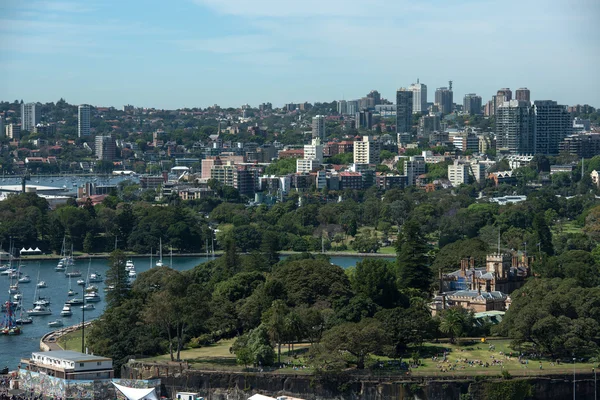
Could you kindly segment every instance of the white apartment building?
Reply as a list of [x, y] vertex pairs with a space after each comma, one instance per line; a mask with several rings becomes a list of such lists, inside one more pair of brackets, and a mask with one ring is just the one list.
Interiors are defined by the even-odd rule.
[[309, 172], [313, 171], [319, 168], [323, 161], [323, 147], [321, 143], [321, 140], [317, 138], [312, 138], [311, 143], [304, 146], [304, 157], [296, 161], [298, 173]]
[[369, 136], [363, 136], [361, 141], [354, 141], [353, 154], [354, 164], [379, 164], [380, 160], [381, 143], [377, 140], [373, 140], [373, 138]]
[[407, 88], [413, 92], [413, 108], [412, 110], [413, 114], [421, 114], [427, 112], [427, 87], [425, 84], [421, 84], [417, 79], [417, 84], [413, 83]]
[[454, 188], [463, 184], [468, 184], [470, 181], [469, 171], [470, 169], [470, 164], [462, 163], [457, 160], [455, 160], [453, 165], [448, 165], [448, 178]]

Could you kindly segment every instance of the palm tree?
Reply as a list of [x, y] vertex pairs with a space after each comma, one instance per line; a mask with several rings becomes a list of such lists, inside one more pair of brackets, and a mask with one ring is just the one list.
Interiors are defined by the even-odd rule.
[[455, 342], [455, 338], [459, 338], [463, 334], [464, 328], [464, 314], [460, 307], [454, 307], [446, 310], [442, 313], [441, 320], [439, 328], [441, 332], [445, 334], [450, 336], [450, 342], [453, 343]]

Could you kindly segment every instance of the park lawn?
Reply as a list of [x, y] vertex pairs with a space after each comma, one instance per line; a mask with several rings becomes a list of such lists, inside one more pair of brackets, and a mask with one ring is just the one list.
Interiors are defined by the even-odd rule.
[[[518, 352], [510, 348], [510, 340], [490, 340], [485, 343], [477, 342], [473, 344], [461, 345], [442, 343], [425, 343], [423, 353], [427, 353], [421, 360], [421, 366], [411, 370], [413, 376], [471, 376], [475, 375], [486, 376], [500, 376], [503, 369], [515, 376], [524, 376], [550, 374], [573, 374], [573, 366], [578, 373], [590, 373], [594, 365], [590, 363], [583, 363], [552, 365], [554, 360], [542, 360], [541, 369], [539, 360], [530, 360], [527, 365], [521, 364], [518, 359]], [[478, 360], [490, 363], [489, 367], [472, 366], [460, 360], [457, 364], [457, 359]], [[446, 362], [442, 362], [444, 349], [450, 350]], [[503, 361], [503, 366], [491, 364], [494, 359]], [[438, 353], [438, 361], [433, 361], [432, 356]], [[490, 350], [490, 345], [494, 345], [496, 349]]]
[[[208, 346], [204, 346], [199, 348], [182, 350], [180, 356], [181, 359], [188, 362], [191, 368], [209, 370], [237, 371], [240, 372], [244, 370], [244, 366], [237, 364], [235, 354], [230, 353], [230, 349], [236, 339], [227, 339]], [[288, 347], [282, 345], [281, 350], [281, 363], [290, 363], [301, 364], [302, 355], [311, 345], [306, 343], [294, 344], [294, 351], [291, 356], [288, 356]], [[144, 359], [144, 361], [170, 362], [170, 354], [166, 354]], [[276, 371], [279, 372], [289, 372], [293, 370], [293, 367], [285, 367]], [[295, 372], [302, 372], [309, 373], [309, 368]], [[293, 354], [299, 355], [296, 359]], [[275, 348], [276, 353], [278, 348]]]
[[576, 221], [568, 221], [563, 223], [559, 231], [558, 226], [558, 224], [553, 225], [551, 230], [554, 235], [562, 234], [581, 233], [582, 233], [582, 228], [578, 225]]
[[[80, 330], [76, 330], [65, 335], [58, 339], [57, 344], [65, 350], [77, 351], [80, 352], [81, 350], [81, 336], [82, 334]], [[86, 330], [85, 334], [86, 338], [88, 330]]]

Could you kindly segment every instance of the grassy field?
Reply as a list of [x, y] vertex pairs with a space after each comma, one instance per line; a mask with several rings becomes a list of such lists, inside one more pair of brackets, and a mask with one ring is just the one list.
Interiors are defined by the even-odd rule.
[[[421, 376], [471, 376], [475, 375], [488, 376], [501, 376], [503, 369], [515, 376], [525, 376], [549, 374], [572, 374], [574, 366], [577, 373], [591, 372], [594, 365], [590, 363], [563, 363], [557, 364], [552, 360], [534, 360], [526, 357], [519, 361], [518, 357], [519, 353], [509, 347], [510, 340], [492, 340], [485, 343], [478, 342], [471, 345], [458, 346], [458, 345], [428, 343], [424, 347], [420, 366], [412, 369], [412, 375]], [[446, 361], [443, 360], [444, 351], [447, 351]], [[488, 363], [487, 367], [480, 364]], [[437, 355], [437, 359], [431, 359]]]
[[[503, 370], [507, 371], [514, 376], [532, 376], [548, 374], [562, 374], [569, 375], [573, 373], [573, 366], [577, 373], [589, 373], [595, 365], [591, 363], [563, 363], [557, 364], [549, 360], [536, 360], [525, 358], [519, 361], [517, 352], [510, 348], [510, 340], [492, 340], [485, 343], [478, 342], [471, 344], [461, 345], [445, 343], [427, 343], [422, 348], [419, 366], [411, 369], [411, 376], [500, 376]], [[189, 362], [192, 368], [211, 370], [242, 371], [243, 367], [236, 364], [235, 355], [228, 352], [234, 341], [233, 339], [222, 341], [210, 346], [182, 351], [181, 358]], [[282, 362], [303, 365], [303, 353], [309, 348], [308, 344], [295, 345], [293, 356], [288, 356], [287, 347], [282, 347]], [[278, 370], [278, 372], [311, 373], [311, 368], [301, 369], [286, 367]], [[170, 361], [169, 354], [147, 359], [149, 361]], [[384, 362], [389, 359], [376, 357]], [[446, 351], [446, 361], [442, 360]], [[402, 373], [398, 371], [388, 371], [392, 373]], [[488, 367], [481, 365], [487, 362]], [[376, 375], [379, 370], [374, 371]], [[385, 373], [385, 369], [380, 372]]]
[[[235, 355], [230, 353], [230, 349], [236, 339], [221, 340], [215, 344], [199, 348], [182, 350], [181, 355], [181, 359], [187, 361], [192, 368], [208, 370], [243, 371], [244, 367], [240, 365], [237, 365]], [[282, 363], [302, 364], [301, 354], [305, 352], [310, 345], [305, 344], [298, 344], [294, 346], [294, 351], [288, 357], [288, 347], [281, 346], [281, 359]], [[143, 361], [151, 361], [166, 362], [170, 361], [170, 355], [166, 354], [146, 359]], [[289, 372], [295, 368], [290, 366], [277, 371], [285, 372]], [[304, 371], [309, 372], [309, 369]]]
[[555, 224], [551, 229], [553, 234], [555, 235], [562, 234], [577, 233], [581, 233], [582, 232], [582, 228], [577, 225], [576, 221], [565, 221], [567, 222]]
[[[75, 331], [65, 335], [60, 338], [57, 343], [61, 347], [65, 350], [81, 351], [81, 336], [82, 334], [80, 330]], [[88, 331], [86, 329], [86, 337]]]

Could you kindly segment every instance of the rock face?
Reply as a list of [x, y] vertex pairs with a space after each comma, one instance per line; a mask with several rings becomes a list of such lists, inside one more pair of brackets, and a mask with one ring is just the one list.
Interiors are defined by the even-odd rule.
[[[177, 391], [189, 391], [198, 392], [208, 400], [245, 400], [253, 394], [258, 393], [274, 397], [287, 395], [308, 400], [460, 400], [514, 399], [553, 400], [569, 399], [573, 397], [573, 385], [572, 376], [554, 376], [504, 380], [499, 378], [475, 379], [464, 379], [416, 378], [397, 376], [351, 375], [343, 374], [320, 377], [305, 375], [266, 373], [240, 373], [200, 371], [187, 369], [179, 364], [159, 367], [152, 363], [144, 364], [140, 362], [123, 366], [121, 376], [125, 378], [149, 379], [152, 375], [161, 379], [162, 383], [163, 395], [174, 397]], [[577, 399], [594, 399], [594, 376], [590, 375], [577, 375], [576, 388]]]

